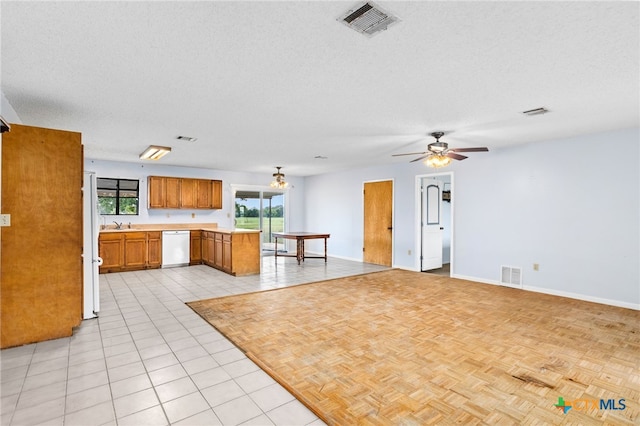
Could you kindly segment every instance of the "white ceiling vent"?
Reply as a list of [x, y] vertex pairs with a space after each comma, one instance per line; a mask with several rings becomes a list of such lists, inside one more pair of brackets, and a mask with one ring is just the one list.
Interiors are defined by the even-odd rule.
[[338, 18], [339, 21], [358, 32], [370, 37], [381, 31], [385, 30], [391, 25], [400, 21], [399, 18], [388, 13], [372, 2], [366, 2], [350, 10]]

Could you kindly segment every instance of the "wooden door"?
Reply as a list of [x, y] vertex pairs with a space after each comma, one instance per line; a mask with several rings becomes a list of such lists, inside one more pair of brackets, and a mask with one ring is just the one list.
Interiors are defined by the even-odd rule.
[[393, 218], [392, 216], [393, 204], [393, 181], [381, 181], [379, 182], [368, 182], [364, 184], [364, 231], [363, 258], [364, 262], [388, 266], [392, 265]]
[[424, 271], [435, 269], [442, 268], [443, 250], [443, 234], [442, 211], [442, 194], [443, 182], [432, 179], [423, 179], [421, 196], [422, 212], [422, 235], [421, 258], [421, 270]]
[[11, 124], [11, 131], [2, 134], [1, 197], [2, 214], [10, 214], [10, 226], [0, 228], [1, 261], [0, 268], [2, 275], [0, 286], [0, 348], [9, 347], [72, 335], [73, 328], [81, 323], [83, 310], [83, 269], [82, 265], [83, 223], [82, 187], [83, 183], [83, 154], [80, 133]]
[[181, 183], [181, 179], [179, 178], [165, 177], [165, 185], [166, 189], [165, 194], [165, 208], [171, 208], [176, 209], [180, 208]]

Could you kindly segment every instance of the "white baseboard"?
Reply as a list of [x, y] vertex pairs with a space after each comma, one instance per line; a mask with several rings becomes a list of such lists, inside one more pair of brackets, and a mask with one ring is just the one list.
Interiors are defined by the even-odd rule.
[[[640, 310], [640, 304], [629, 303], [617, 300], [601, 298], [577, 293], [567, 292], [559, 290], [529, 286], [523, 285], [522, 290], [545, 294], [563, 297], [590, 302], [636, 310]], [[503, 286], [511, 288], [515, 288], [516, 287], [507, 286], [496, 280], [490, 280], [455, 274], [450, 277], [487, 284]]]

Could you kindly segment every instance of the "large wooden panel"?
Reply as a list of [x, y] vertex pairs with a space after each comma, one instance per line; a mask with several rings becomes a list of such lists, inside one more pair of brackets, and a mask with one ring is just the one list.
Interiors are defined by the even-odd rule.
[[381, 181], [379, 182], [369, 182], [364, 184], [364, 231], [363, 258], [364, 262], [388, 266], [391, 266], [392, 260], [392, 226], [393, 222], [392, 215], [393, 181]]
[[73, 327], [78, 325], [82, 318], [82, 248], [83, 240], [82, 203], [83, 157], [80, 133], [18, 125], [11, 125], [11, 131], [2, 135], [2, 214], [11, 214], [11, 227], [0, 227], [2, 253], [0, 264], [2, 275], [0, 298], [1, 314], [0, 346], [4, 348], [71, 335]]
[[235, 233], [231, 235], [231, 264], [232, 274], [236, 276], [255, 274], [260, 274], [260, 247], [261, 249], [260, 239], [261, 233]]

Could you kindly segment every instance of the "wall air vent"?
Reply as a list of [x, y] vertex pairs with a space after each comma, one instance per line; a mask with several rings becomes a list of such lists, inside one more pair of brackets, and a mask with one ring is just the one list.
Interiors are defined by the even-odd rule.
[[388, 13], [372, 2], [366, 2], [350, 10], [338, 18], [338, 21], [360, 33], [370, 37], [377, 33], [385, 30], [391, 25], [400, 21], [399, 18]]
[[522, 272], [521, 268], [517, 267], [505, 266], [501, 266], [501, 277], [500, 284], [506, 285], [511, 287], [522, 288], [522, 282], [521, 278], [522, 276]]

